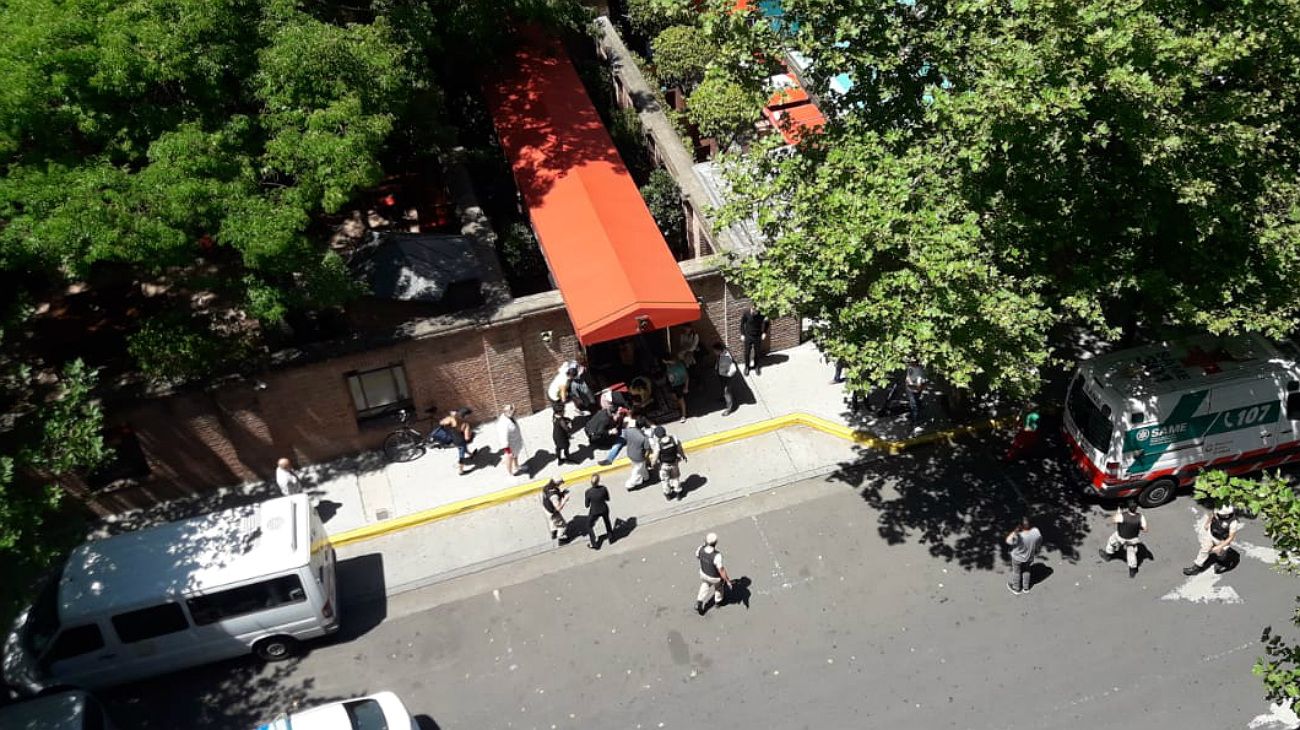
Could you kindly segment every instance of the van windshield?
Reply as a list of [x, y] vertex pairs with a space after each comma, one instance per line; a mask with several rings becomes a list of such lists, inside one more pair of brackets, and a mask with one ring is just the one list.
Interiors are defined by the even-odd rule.
[[1110, 407], [1099, 408], [1085, 393], [1082, 376], [1076, 376], [1071, 383], [1067, 399], [1067, 409], [1072, 420], [1078, 428], [1083, 439], [1094, 449], [1103, 453], [1109, 452], [1113, 432]]
[[42, 656], [59, 630], [57, 605], [59, 582], [56, 575], [45, 581], [30, 610], [23, 632], [23, 639], [26, 649], [35, 657]]

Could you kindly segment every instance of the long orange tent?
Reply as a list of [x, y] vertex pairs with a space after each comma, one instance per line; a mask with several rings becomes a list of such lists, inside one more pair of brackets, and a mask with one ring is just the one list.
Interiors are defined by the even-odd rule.
[[522, 33], [504, 72], [485, 83], [486, 98], [498, 134], [542, 249], [581, 344], [588, 345], [696, 320], [700, 315], [699, 305], [626, 168], [561, 43], [534, 31]]

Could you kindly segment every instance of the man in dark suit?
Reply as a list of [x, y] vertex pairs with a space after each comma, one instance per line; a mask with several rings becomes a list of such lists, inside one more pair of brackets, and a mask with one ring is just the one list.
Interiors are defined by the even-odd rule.
[[588, 509], [588, 527], [589, 549], [600, 549], [595, 533], [597, 519], [603, 520], [606, 532], [605, 534], [611, 545], [615, 540], [610, 520], [608, 503], [610, 499], [610, 495], [606, 487], [602, 485], [599, 475], [592, 475], [591, 480], [591, 485], [586, 491], [584, 497], [585, 504]]

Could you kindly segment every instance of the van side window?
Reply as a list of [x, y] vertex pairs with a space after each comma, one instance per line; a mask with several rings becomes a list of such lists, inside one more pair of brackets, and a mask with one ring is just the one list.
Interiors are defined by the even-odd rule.
[[196, 625], [208, 625], [224, 619], [269, 609], [282, 605], [301, 602], [307, 600], [298, 575], [287, 575], [253, 584], [188, 599], [187, 604]]
[[1292, 392], [1287, 395], [1286, 404], [1287, 420], [1300, 420], [1300, 392]]
[[44, 659], [45, 664], [72, 658], [96, 651], [104, 647], [104, 641], [98, 625], [88, 624], [63, 630], [55, 640], [49, 652]]
[[187, 629], [189, 625], [180, 606], [175, 603], [166, 603], [116, 615], [111, 618], [112, 625], [122, 642], [131, 643], [154, 638]]

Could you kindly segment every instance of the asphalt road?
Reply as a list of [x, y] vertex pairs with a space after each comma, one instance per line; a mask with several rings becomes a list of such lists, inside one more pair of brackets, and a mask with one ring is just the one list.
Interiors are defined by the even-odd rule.
[[[343, 637], [293, 662], [262, 668], [250, 661], [229, 662], [119, 689], [108, 698], [124, 728], [252, 728], [281, 710], [390, 688], [400, 694], [425, 728], [864, 728], [1245, 728], [1268, 709], [1251, 670], [1263, 626], [1285, 625], [1300, 583], [1271, 572], [1258, 548], [1222, 579], [1207, 574], [1190, 583], [1180, 572], [1196, 551], [1191, 498], [1149, 512], [1151, 557], [1132, 581], [1120, 560], [1104, 565], [1095, 553], [1110, 531], [1099, 509], [1075, 498], [1057, 464], [1045, 462], [1003, 470], [979, 447], [944, 448], [864, 466], [848, 465], [836, 474], [638, 527], [615, 545], [594, 553], [578, 542], [544, 555], [351, 609]], [[731, 576], [747, 578], [747, 605], [728, 605], [699, 618], [692, 609], [697, 580], [693, 551], [708, 530], [718, 531]], [[1037, 587], [1020, 597], [1006, 591], [1006, 558], [998, 543], [1016, 515], [1031, 510], [1048, 535]], [[1253, 523], [1242, 536], [1255, 546], [1267, 543]]]

